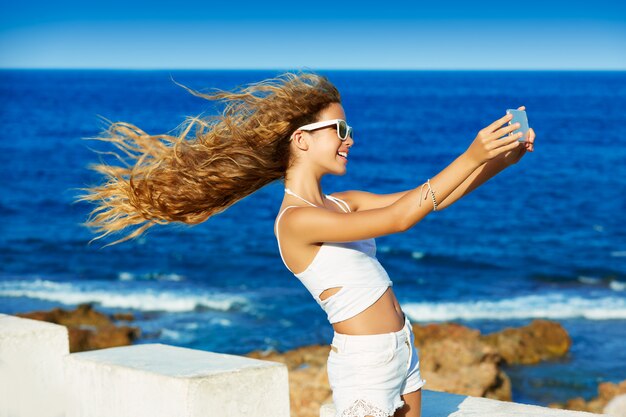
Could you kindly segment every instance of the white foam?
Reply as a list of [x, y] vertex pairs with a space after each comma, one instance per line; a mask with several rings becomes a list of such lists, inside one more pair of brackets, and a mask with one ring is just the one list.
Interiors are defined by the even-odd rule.
[[168, 339], [173, 341], [177, 341], [181, 340], [182, 336], [180, 332], [175, 330], [167, 329], [163, 328], [162, 330], [161, 328], [161, 335], [164, 339]]
[[118, 274], [118, 279], [122, 281], [129, 281], [134, 280], [134, 274], [126, 272], [122, 272]]
[[133, 309], [144, 311], [164, 311], [177, 312], [192, 311], [199, 307], [227, 311], [235, 307], [247, 304], [247, 299], [240, 295], [212, 292], [198, 288], [186, 288], [179, 291], [158, 288], [155, 283], [151, 288], [148, 284], [126, 289], [116, 288], [114, 284], [104, 282], [62, 283], [37, 279], [33, 281], [0, 281], [0, 296], [15, 297], [26, 297], [74, 305], [85, 303], [97, 303], [104, 307]]
[[214, 317], [210, 319], [210, 323], [213, 324], [219, 325], [224, 327], [228, 327], [232, 326], [232, 321], [228, 319]]
[[579, 317], [596, 320], [613, 319], [626, 319], [626, 299], [617, 297], [585, 298], [578, 296], [568, 296], [560, 293], [550, 294], [523, 296], [509, 298], [498, 300], [482, 300], [459, 302], [441, 302], [403, 303], [402, 308], [412, 321], [421, 322], [456, 320], [476, 320], [480, 319], [501, 320], [536, 318], [563, 319]]
[[601, 280], [601, 279], [596, 277], [584, 276], [579, 276], [578, 279], [579, 282], [586, 284], [596, 284], [602, 281]]
[[609, 287], [613, 290], [618, 291], [622, 291], [626, 290], [626, 282], [622, 282], [614, 280], [612, 280], [609, 285]]
[[118, 274], [118, 279], [122, 281], [146, 280], [169, 281], [182, 281], [186, 278], [182, 275], [174, 273], [165, 274], [159, 273], [152, 273], [136, 274], [128, 272], [123, 271]]

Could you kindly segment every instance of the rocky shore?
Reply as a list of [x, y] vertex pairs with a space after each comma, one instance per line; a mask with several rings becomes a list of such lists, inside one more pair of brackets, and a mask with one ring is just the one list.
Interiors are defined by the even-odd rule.
[[565, 403], [551, 403], [547, 407], [590, 412], [593, 413], [607, 413], [606, 406], [614, 399], [621, 398], [620, 407], [619, 409], [623, 416], [626, 411], [626, 380], [616, 383], [606, 382], [598, 384], [598, 395], [587, 402], [581, 397], [577, 397], [569, 400]]
[[91, 304], [81, 304], [74, 310], [65, 310], [58, 308], [48, 311], [39, 311], [15, 314], [15, 316], [44, 321], [66, 326], [68, 328], [70, 349], [71, 353], [112, 347], [129, 345], [141, 335], [140, 328], [122, 325], [118, 326], [112, 321], [131, 321], [135, 318], [130, 314], [120, 313], [110, 317], [93, 309]]
[[[477, 330], [453, 323], [432, 324], [424, 325], [414, 324], [415, 343], [419, 351], [421, 376], [427, 380], [427, 389], [431, 390], [511, 401], [511, 380], [501, 368], [505, 364], [531, 364], [565, 355], [571, 346], [571, 339], [563, 327], [557, 322], [546, 320], [534, 320], [529, 325], [516, 328], [507, 328], [499, 332], [483, 335]], [[289, 369], [290, 396], [292, 415], [300, 417], [318, 417], [320, 405], [333, 400], [327, 378], [326, 364], [330, 345], [314, 345], [297, 348], [283, 353], [262, 351], [252, 351], [245, 356], [284, 363]], [[17, 316], [56, 323], [68, 327], [71, 352], [76, 352], [118, 346], [129, 345], [142, 335], [137, 327], [114, 324], [118, 321], [133, 322], [133, 315], [128, 313], [119, 313], [110, 317], [94, 310], [91, 304], [82, 304], [72, 311], [57, 309], [18, 314]], [[603, 409], [611, 399], [626, 393], [626, 380], [618, 384], [601, 383], [598, 388], [598, 396], [588, 402], [581, 398], [574, 398], [562, 404], [553, 402], [549, 407], [602, 413]]]

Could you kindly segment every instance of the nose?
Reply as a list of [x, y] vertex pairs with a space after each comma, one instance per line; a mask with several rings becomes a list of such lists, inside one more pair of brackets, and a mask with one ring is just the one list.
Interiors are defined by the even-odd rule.
[[352, 136], [350, 134], [346, 139], [346, 146], [350, 148], [351, 148], [354, 142], [354, 140]]

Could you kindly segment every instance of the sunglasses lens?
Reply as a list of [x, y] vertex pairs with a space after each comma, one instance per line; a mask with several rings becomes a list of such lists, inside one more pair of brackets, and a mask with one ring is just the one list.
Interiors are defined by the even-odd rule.
[[338, 122], [338, 135], [340, 139], [347, 139], [348, 129], [346, 122], [342, 120]]

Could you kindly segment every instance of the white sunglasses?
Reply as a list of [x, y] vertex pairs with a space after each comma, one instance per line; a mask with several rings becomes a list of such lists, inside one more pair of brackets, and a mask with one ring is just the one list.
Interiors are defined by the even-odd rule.
[[[333, 125], [336, 125], [337, 134], [341, 141], [345, 141], [348, 137], [348, 136], [352, 137], [352, 127], [348, 126], [345, 120], [341, 119], [332, 119], [313, 123], [302, 126], [295, 130], [300, 130], [309, 131], [314, 130]], [[292, 135], [289, 140], [293, 140], [293, 135]]]

